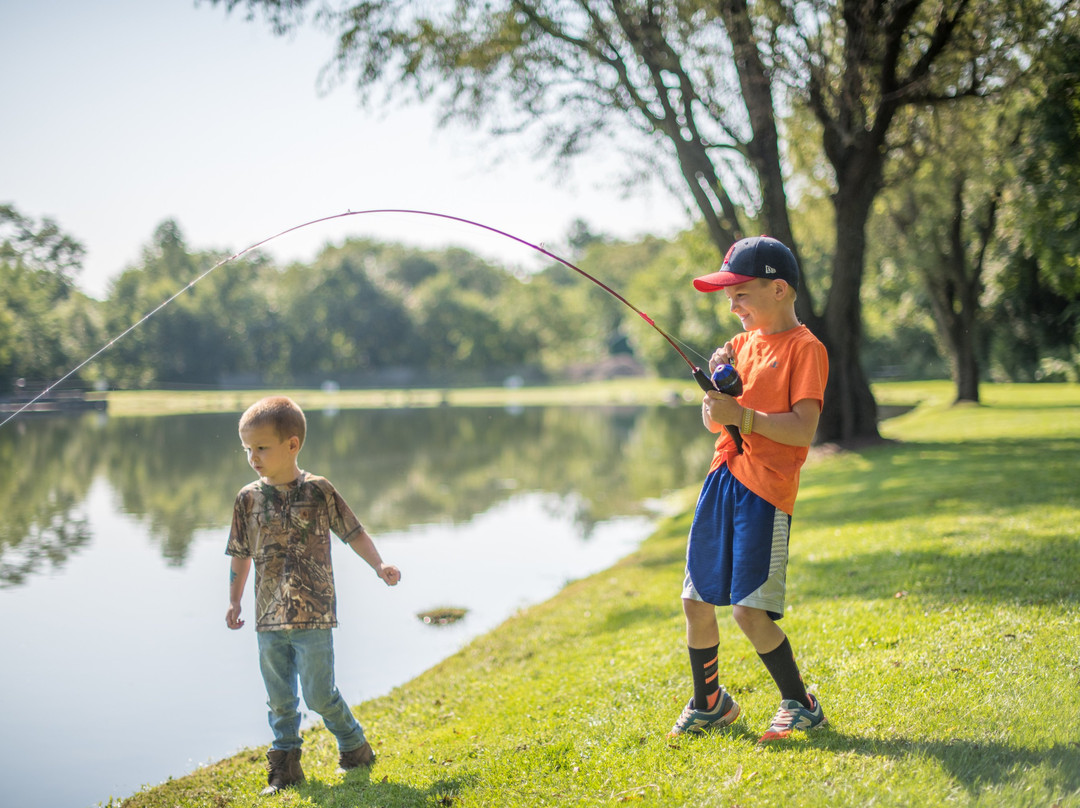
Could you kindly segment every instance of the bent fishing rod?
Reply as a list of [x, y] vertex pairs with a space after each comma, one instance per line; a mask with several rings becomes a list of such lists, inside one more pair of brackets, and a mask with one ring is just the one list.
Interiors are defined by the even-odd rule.
[[290, 227], [251, 245], [216, 263], [105, 344], [75, 367], [43, 390], [0, 422], [2, 427], [78, 372], [122, 339], [217, 269], [283, 236], [314, 225], [349, 217], [376, 214], [402, 214], [432, 217], [456, 222], [488, 231], [516, 242], [561, 264], [595, 284], [633, 311], [666, 340], [688, 366], [693, 377], [702, 390], [709, 391], [718, 389], [709, 376], [694, 363], [671, 336], [656, 324], [654, 320], [605, 283], [569, 261], [539, 245], [490, 225], [447, 213], [406, 208], [379, 208], [345, 212], [322, 217]]

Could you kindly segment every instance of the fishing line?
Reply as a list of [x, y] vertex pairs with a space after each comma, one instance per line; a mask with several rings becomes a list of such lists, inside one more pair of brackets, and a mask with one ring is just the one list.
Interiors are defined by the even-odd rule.
[[[105, 344], [70, 371], [48, 386], [0, 422], [0, 428], [28, 409], [63, 382], [70, 378], [114, 345], [118, 341], [141, 325], [217, 269], [276, 239], [303, 228], [347, 217], [372, 214], [403, 214], [429, 216], [457, 222], [486, 230], [517, 242], [558, 262], [596, 284], [636, 313], [649, 325], [664, 338], [690, 368], [695, 380], [703, 390], [715, 390], [714, 386], [707, 375], [695, 365], [680, 346], [679, 342], [662, 329], [645, 313], [612, 288], [576, 265], [539, 245], [492, 226], [450, 214], [414, 209], [396, 209], [386, 208], [344, 212], [315, 219], [286, 229], [253, 244], [216, 263]], [[683, 343], [687, 350], [704, 359], [702, 355]]]

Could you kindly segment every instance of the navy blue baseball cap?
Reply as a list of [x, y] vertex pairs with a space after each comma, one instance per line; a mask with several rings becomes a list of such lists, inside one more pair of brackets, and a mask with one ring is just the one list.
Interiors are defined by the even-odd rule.
[[711, 292], [759, 278], [785, 281], [797, 291], [799, 283], [799, 271], [797, 262], [791, 250], [781, 242], [769, 236], [764, 235], [743, 239], [733, 244], [727, 252], [721, 270], [695, 279], [692, 284], [701, 292]]

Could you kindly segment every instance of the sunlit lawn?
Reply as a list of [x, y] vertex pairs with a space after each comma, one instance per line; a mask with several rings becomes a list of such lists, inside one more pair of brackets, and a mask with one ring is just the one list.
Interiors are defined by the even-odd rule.
[[[371, 772], [336, 775], [334, 741], [321, 729], [309, 733], [304, 759], [309, 782], [272, 803], [297, 806], [508, 806], [637, 804], [655, 806], [1080, 806], [1080, 386], [987, 387], [982, 407], [948, 407], [948, 390], [882, 428], [894, 442], [856, 454], [825, 454], [807, 464], [794, 524], [788, 612], [782, 623], [830, 719], [829, 727], [765, 749], [755, 743], [777, 706], [777, 694], [749, 645], [722, 612], [721, 674], [745, 711], [729, 731], [671, 742], [664, 736], [690, 693], [679, 600], [688, 512], [667, 520], [639, 551], [610, 570], [569, 585], [553, 600], [525, 611], [417, 679], [356, 709], [380, 757]], [[265, 781], [262, 748], [137, 795], [125, 806], [220, 806], [270, 804], [255, 796]], [[884, 385], [877, 396], [900, 403], [912, 390]]]

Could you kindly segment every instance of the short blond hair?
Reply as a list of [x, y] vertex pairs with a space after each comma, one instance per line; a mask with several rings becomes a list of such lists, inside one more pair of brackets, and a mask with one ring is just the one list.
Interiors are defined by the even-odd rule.
[[242, 415], [239, 422], [239, 430], [267, 425], [272, 427], [280, 440], [284, 441], [293, 436], [298, 437], [302, 448], [306, 434], [306, 419], [302, 410], [293, 400], [286, 396], [272, 396], [261, 399], [250, 406]]

